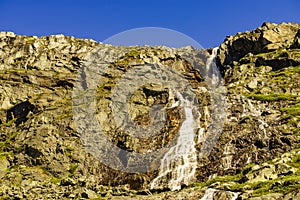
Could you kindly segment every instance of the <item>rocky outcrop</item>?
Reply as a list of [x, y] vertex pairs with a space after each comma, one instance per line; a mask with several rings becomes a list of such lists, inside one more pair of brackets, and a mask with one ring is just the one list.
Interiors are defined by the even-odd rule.
[[[226, 117], [220, 138], [214, 138], [216, 143], [208, 154], [199, 154], [206, 143], [201, 136], [209, 135], [210, 123], [214, 119], [211, 113], [214, 108], [208, 81], [206, 64], [209, 54], [204, 50], [197, 50], [192, 48], [174, 49], [163, 47], [116, 47], [84, 39], [78, 39], [61, 35], [42, 37], [19, 36], [12, 33], [0, 33], [0, 194], [3, 198], [48, 199], [78, 199], [83, 198], [132, 199], [199, 199], [203, 198], [228, 199], [296, 199], [299, 195], [300, 109], [299, 102], [300, 91], [299, 24], [290, 23], [276, 24], [266, 23], [256, 30], [228, 37], [220, 46], [217, 57], [223, 68], [224, 84], [226, 90]], [[130, 96], [128, 109], [133, 123], [148, 128], [155, 109], [155, 105], [164, 106], [166, 113], [157, 113], [157, 121], [164, 119], [163, 126], [148, 130], [159, 132], [146, 138], [120, 130], [123, 124], [118, 124], [113, 112], [118, 112], [119, 116], [125, 116], [121, 104], [124, 93], [120, 86], [133, 87], [134, 68], [144, 66], [145, 71], [156, 72], [156, 65], [162, 65], [177, 72], [191, 87], [197, 98], [198, 108], [193, 110], [193, 114], [198, 121], [200, 129], [195, 136], [195, 147], [198, 153], [195, 183], [188, 186], [179, 191], [169, 191], [167, 184], [163, 184], [160, 189], [149, 190], [149, 184], [158, 174], [158, 162], [152, 159], [137, 161], [135, 153], [146, 154], [161, 149], [168, 149], [176, 140], [182, 122], [186, 117], [173, 91], [155, 82], [139, 86]], [[93, 153], [82, 136], [94, 121], [98, 121], [105, 136], [111, 143], [124, 151], [108, 149], [110, 153], [99, 159], [96, 148]], [[94, 98], [95, 118], [86, 121], [88, 114], [85, 102], [92, 96], [87, 95], [91, 87], [96, 88]], [[139, 168], [148, 161], [153, 170], [132, 174], [128, 169]], [[91, 70], [85, 64], [89, 62], [96, 67]], [[114, 160], [113, 165], [106, 165], [112, 156]], [[175, 76], [169, 79], [173, 84], [177, 80]], [[92, 83], [89, 79], [96, 79], [100, 80]], [[197, 55], [197, 60], [192, 60], [193, 55]], [[111, 97], [117, 97], [118, 101], [113, 101]], [[92, 134], [87, 136], [95, 139]], [[98, 63], [99, 55], [102, 60]], [[221, 93], [225, 93], [223, 86]]]
[[219, 62], [222, 66], [232, 65], [234, 61], [239, 61], [243, 57], [247, 55], [271, 52], [279, 49], [297, 48], [298, 43], [299, 39], [299, 35], [298, 31], [300, 27], [299, 24], [291, 23], [283, 23], [279, 24], [269, 23], [264, 23], [262, 26], [251, 32], [239, 33], [236, 35], [227, 37], [225, 41], [220, 45], [218, 58]]

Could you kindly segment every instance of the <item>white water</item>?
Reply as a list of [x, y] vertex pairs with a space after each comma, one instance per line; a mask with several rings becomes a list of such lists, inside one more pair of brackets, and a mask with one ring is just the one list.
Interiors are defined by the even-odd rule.
[[218, 47], [215, 48], [213, 48], [212, 53], [207, 60], [206, 65], [206, 79], [209, 78], [211, 78], [210, 79], [209, 83], [213, 85], [211, 86], [217, 86], [219, 83], [221, 79], [221, 76], [215, 61], [216, 54], [217, 56]]
[[180, 100], [180, 104], [184, 109], [185, 116], [185, 120], [182, 124], [180, 128], [177, 143], [175, 146], [171, 147], [169, 151], [165, 154], [161, 162], [159, 174], [152, 182], [150, 186], [152, 190], [166, 183], [171, 190], [179, 190], [183, 184], [187, 185], [194, 180], [194, 176], [196, 171], [197, 163], [197, 156], [196, 152], [194, 139], [195, 135], [195, 131], [199, 125], [193, 115], [191, 102], [183, 98], [181, 94], [177, 91], [177, 96]]
[[[204, 196], [199, 200], [212, 200], [216, 199], [214, 197], [214, 193], [218, 191], [218, 190], [212, 188], [208, 188], [205, 192]], [[231, 200], [236, 200], [238, 197], [239, 193], [232, 192], [226, 191], [227, 193], [231, 194], [232, 198], [231, 196]]]
[[205, 192], [204, 196], [199, 200], [213, 200], [213, 196], [215, 191], [217, 191], [217, 190], [212, 188], [208, 188]]
[[[195, 174], [197, 166], [197, 152], [195, 148], [195, 144], [194, 140], [195, 136], [195, 131], [199, 129], [197, 141], [202, 141], [204, 137], [204, 128], [201, 129], [198, 120], [194, 117], [192, 112], [193, 110], [191, 103], [187, 100], [183, 98], [181, 94], [177, 91], [177, 96], [180, 100], [180, 104], [184, 110], [185, 116], [185, 120], [180, 127], [178, 139], [176, 145], [174, 146], [166, 153], [161, 161], [159, 175], [151, 182], [150, 187], [151, 189], [164, 187], [167, 185], [172, 191], [181, 189], [181, 185], [188, 185], [195, 180]], [[220, 83], [221, 79], [221, 75], [219, 71], [215, 62], [215, 58], [217, 53], [218, 48], [214, 48], [211, 56], [207, 59], [206, 66], [205, 74], [203, 74], [206, 78], [206, 83], [209, 84], [210, 88], [217, 88]], [[196, 108], [197, 111], [200, 108]]]

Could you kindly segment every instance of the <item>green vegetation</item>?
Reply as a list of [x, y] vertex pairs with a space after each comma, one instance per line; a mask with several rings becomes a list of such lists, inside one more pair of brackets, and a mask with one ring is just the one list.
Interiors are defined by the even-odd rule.
[[29, 44], [33, 44], [37, 39], [38, 38], [32, 37], [25, 37], [26, 42]]
[[[286, 194], [300, 188], [300, 155], [298, 152], [291, 161], [287, 163], [289, 165], [297, 169], [295, 173], [283, 176], [279, 176], [279, 177], [272, 180], [261, 181], [255, 182], [249, 182], [245, 175], [253, 173], [258, 170], [253, 170], [253, 166], [256, 164], [251, 164], [244, 167], [242, 171], [236, 175], [232, 176], [228, 175], [228, 176], [217, 177], [205, 182], [195, 183], [191, 187], [207, 187], [211, 186], [217, 182], [219, 186], [227, 182], [231, 191], [239, 192], [243, 192], [247, 190], [253, 190], [253, 196], [255, 197], [264, 195], [270, 193], [281, 193]], [[272, 161], [268, 162], [272, 164]]]
[[281, 112], [284, 114], [281, 116], [281, 120], [285, 120], [293, 127], [291, 131], [295, 134], [299, 134], [300, 130], [297, 124], [299, 123], [300, 119], [300, 103], [295, 104], [290, 106], [291, 107], [281, 108]]
[[[300, 154], [299, 153], [297, 154], [296, 155], [292, 160], [293, 161], [288, 162], [289, 165], [300, 169]], [[300, 182], [300, 179], [299, 180]]]
[[260, 101], [266, 101], [270, 102], [275, 101], [287, 100], [292, 101], [296, 100], [297, 96], [295, 95], [293, 95], [285, 93], [275, 94], [276, 93], [272, 94], [252, 94], [244, 95], [248, 98]]
[[282, 108], [281, 111], [286, 113], [291, 116], [300, 116], [300, 104], [294, 104], [296, 105], [292, 105], [291, 107], [286, 108]]
[[65, 149], [65, 153], [67, 157], [70, 157], [72, 152], [74, 151], [74, 148], [70, 147], [68, 147]]
[[4, 157], [5, 158], [8, 156], [13, 155], [13, 152], [0, 152], [0, 159]]
[[215, 183], [221, 183], [232, 182], [236, 182], [240, 180], [242, 175], [240, 174], [238, 174], [234, 176], [229, 175], [220, 177], [217, 177], [213, 179], [209, 180], [206, 182], [200, 182], [192, 184], [192, 187], [206, 187], [211, 185]]
[[75, 171], [76, 171], [76, 170], [78, 166], [77, 164], [71, 164], [69, 167], [69, 171], [68, 169], [69, 173], [69, 176], [73, 176]]
[[0, 124], [0, 128], [3, 127], [12, 127], [13, 126], [15, 121], [16, 121], [16, 118], [13, 119], [5, 123]]
[[300, 73], [300, 64], [299, 66], [284, 68], [280, 70], [276, 71], [271, 71], [269, 74], [269, 75], [274, 77], [283, 76], [283, 77], [286, 76], [293, 74], [297, 74]]
[[254, 190], [253, 195], [254, 196], [261, 196], [265, 194], [272, 193], [281, 193], [285, 194], [290, 192], [300, 187], [300, 170], [299, 170], [294, 174], [289, 175], [285, 176], [282, 176], [278, 178], [272, 180], [262, 181], [251, 183], [247, 182], [241, 183], [237, 183], [230, 188], [233, 191], [237, 191], [242, 192], [246, 190]]
[[133, 49], [125, 55], [127, 56], [125, 57], [136, 57], [138, 56], [143, 52], [139, 49]]
[[58, 120], [61, 120], [67, 118], [74, 116], [73, 115], [69, 113], [65, 113], [61, 115], [55, 117], [57, 121]]
[[0, 152], [4, 152], [3, 151], [7, 145], [11, 145], [14, 139], [20, 132], [20, 130], [18, 131], [16, 131], [8, 135], [8, 138], [7, 136], [6, 140], [0, 142]]
[[53, 177], [51, 180], [50, 178], [50, 182], [56, 184], [60, 184], [63, 179], [64, 178], [60, 178]]

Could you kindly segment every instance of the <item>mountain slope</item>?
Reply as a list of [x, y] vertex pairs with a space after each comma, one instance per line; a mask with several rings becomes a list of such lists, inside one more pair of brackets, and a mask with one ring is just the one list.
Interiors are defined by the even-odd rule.
[[[299, 142], [300, 124], [300, 42], [300, 25], [292, 23], [273, 24], [265, 23], [258, 29], [228, 37], [220, 46], [216, 55], [217, 63], [223, 75], [223, 82], [217, 82], [217, 87], [226, 98], [226, 104], [221, 109], [214, 105], [213, 94], [211, 84], [214, 78], [209, 76], [207, 65], [212, 50], [197, 50], [192, 48], [172, 49], [164, 47], [117, 47], [101, 44], [91, 40], [81, 39], [59, 35], [39, 38], [26, 36], [19, 36], [12, 33], [0, 33], [0, 167], [0, 194], [3, 198], [48, 199], [74, 198], [143, 199], [197, 199], [212, 196], [218, 199], [231, 199], [237, 196], [241, 199], [256, 199], [269, 198], [280, 199], [297, 198], [300, 194], [300, 146]], [[197, 154], [197, 166], [194, 183], [187, 186], [182, 182], [183, 189], [179, 191], [168, 191], [170, 177], [162, 180], [159, 187], [149, 191], [151, 182], [159, 173], [159, 161], [178, 138], [180, 127], [187, 117], [174, 92], [151, 79], [152, 83], [144, 84], [132, 93], [128, 108], [134, 123], [160, 131], [155, 135], [145, 138], [132, 135], [120, 129], [114, 116], [114, 94], [120, 99], [129, 86], [122, 88], [126, 81], [135, 78], [126, 75], [138, 66], [153, 73], [158, 65], [166, 66], [166, 70], [172, 70], [174, 76], [168, 80], [173, 84], [177, 80], [175, 74], [184, 79], [180, 84], [188, 84], [197, 99], [192, 115], [197, 121], [194, 140]], [[94, 153], [88, 148], [89, 140], [84, 140], [83, 135], [87, 129], [84, 125], [89, 124], [89, 119], [83, 125], [77, 120], [87, 118], [80, 114], [87, 109], [78, 91], [87, 91], [89, 87], [95, 88], [95, 115], [110, 142], [123, 151], [108, 149], [109, 154]], [[167, 112], [158, 116], [167, 121], [160, 127], [148, 126], [153, 115], [151, 109], [152, 105], [162, 105]], [[211, 127], [211, 122], [215, 120], [213, 110], [221, 112], [223, 108], [226, 112], [226, 119], [222, 120], [222, 133], [219, 138]], [[160, 149], [164, 152], [153, 159], [145, 160], [134, 159], [135, 153], [145, 154]], [[92, 71], [87, 64], [98, 56], [103, 60]], [[140, 169], [146, 162], [149, 169], [141, 173], [132, 173], [131, 169]], [[89, 82], [87, 78], [98, 78], [95, 82]], [[122, 116], [123, 111], [120, 107], [118, 116]], [[100, 66], [108, 66], [104, 72]], [[188, 59], [196, 55], [197, 60]]]

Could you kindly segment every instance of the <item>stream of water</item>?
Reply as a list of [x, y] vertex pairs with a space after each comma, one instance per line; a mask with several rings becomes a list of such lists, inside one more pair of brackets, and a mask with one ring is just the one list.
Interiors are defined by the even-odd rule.
[[182, 95], [178, 91], [176, 96], [180, 99], [180, 104], [184, 109], [185, 119], [182, 124], [180, 128], [177, 143], [175, 146], [171, 147], [169, 151], [165, 154], [161, 162], [160, 171], [158, 176], [152, 181], [151, 185], [151, 189], [155, 188], [167, 182], [168, 186], [171, 190], [179, 190], [183, 184], [187, 185], [193, 180], [197, 165], [197, 156], [196, 152], [194, 139], [197, 128], [197, 122], [192, 113], [193, 109], [190, 101], [184, 99]]
[[[164, 156], [161, 161], [160, 170], [158, 176], [152, 181], [150, 185], [151, 189], [163, 187], [169, 187], [172, 191], [181, 189], [181, 185], [188, 185], [195, 180], [195, 174], [197, 166], [197, 152], [195, 148], [195, 144], [194, 139], [197, 131], [200, 127], [198, 120], [193, 115], [193, 108], [191, 102], [183, 97], [179, 92], [175, 92], [180, 101], [180, 106], [184, 109], [185, 119], [180, 127], [179, 134], [176, 145], [170, 148], [170, 149]], [[217, 48], [214, 48], [211, 56], [207, 59], [205, 76], [209, 79], [209, 84], [215, 86], [219, 84], [220, 78], [220, 74], [215, 63], [215, 57], [217, 52]], [[199, 108], [194, 108], [194, 110], [198, 110]], [[199, 141], [199, 134], [198, 139]]]

